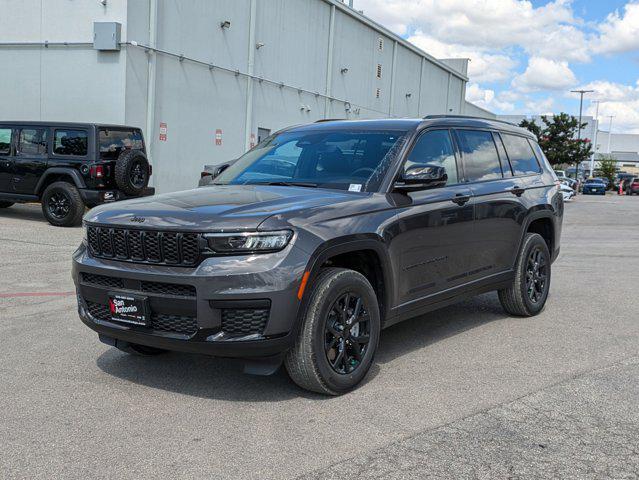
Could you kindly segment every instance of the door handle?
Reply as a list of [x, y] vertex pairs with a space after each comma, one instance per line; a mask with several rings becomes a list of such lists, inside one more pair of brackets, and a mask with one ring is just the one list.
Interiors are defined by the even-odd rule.
[[510, 189], [510, 192], [518, 197], [521, 197], [525, 191], [526, 189], [518, 187], [519, 186], [515, 186]]
[[469, 195], [461, 194], [456, 194], [454, 198], [450, 200], [460, 206], [464, 205], [466, 203], [470, 200], [470, 196]]

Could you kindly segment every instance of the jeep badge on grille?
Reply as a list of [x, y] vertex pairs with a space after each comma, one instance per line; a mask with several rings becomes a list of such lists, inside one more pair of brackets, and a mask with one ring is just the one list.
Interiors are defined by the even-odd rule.
[[135, 216], [130, 219], [131, 222], [139, 223], [143, 223], [145, 220], [145, 218], [143, 217]]

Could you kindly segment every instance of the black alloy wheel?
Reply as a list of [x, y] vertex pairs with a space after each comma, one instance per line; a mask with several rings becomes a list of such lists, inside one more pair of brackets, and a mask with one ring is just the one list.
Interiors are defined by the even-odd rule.
[[140, 161], [136, 161], [133, 165], [130, 172], [130, 179], [131, 183], [134, 187], [138, 189], [142, 189], [146, 187], [147, 183], [147, 170], [146, 166]]
[[349, 291], [337, 299], [333, 304], [326, 318], [325, 331], [325, 349], [326, 357], [332, 369], [339, 374], [349, 374], [358, 368], [367, 349], [370, 339], [370, 318], [367, 307], [361, 296]]
[[57, 191], [52, 194], [48, 201], [47, 208], [52, 217], [61, 220], [65, 219], [68, 216], [71, 209], [71, 199], [62, 191]]
[[526, 275], [525, 279], [528, 296], [531, 302], [537, 303], [545, 296], [547, 285], [548, 270], [547, 268], [548, 262], [544, 251], [538, 247], [534, 247], [530, 253], [528, 258], [526, 270]]

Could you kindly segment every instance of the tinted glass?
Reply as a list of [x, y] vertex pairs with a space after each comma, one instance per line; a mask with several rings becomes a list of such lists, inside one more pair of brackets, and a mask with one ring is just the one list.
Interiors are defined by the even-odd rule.
[[515, 175], [522, 175], [534, 173], [538, 173], [540, 168], [531, 145], [526, 138], [507, 134], [501, 134], [513, 171]]
[[425, 164], [444, 167], [448, 176], [447, 184], [454, 184], [458, 183], [457, 166], [450, 134], [448, 130], [437, 130], [427, 132], [421, 135], [417, 141], [408, 157], [404, 166], [404, 171], [416, 164]]
[[47, 149], [46, 140], [46, 130], [42, 129], [22, 129], [19, 136], [18, 153], [25, 155], [41, 155], [46, 154]]
[[503, 176], [506, 177], [511, 177], [513, 176], [506, 152], [502, 142], [501, 137], [497, 134], [493, 132], [493, 138], [497, 147], [498, 152], [501, 164]]
[[54, 154], [61, 155], [70, 155], [83, 156], [87, 154], [88, 142], [88, 135], [86, 131], [76, 130], [56, 130], [54, 138]]
[[0, 128], [0, 154], [6, 154], [10, 153], [11, 142], [11, 138], [12, 130], [9, 128]]
[[459, 130], [457, 132], [460, 142], [460, 148], [463, 154], [464, 170], [465, 176], [468, 181], [482, 181], [502, 178], [502, 173], [499, 158], [493, 138], [492, 133], [487, 131]]
[[214, 184], [260, 184], [278, 182], [293, 182], [310, 184], [322, 187], [358, 191], [376, 191], [388, 168], [404, 143], [406, 132], [400, 131], [311, 130], [286, 132], [270, 137], [248, 152], [216, 178]]
[[123, 150], [140, 150], [144, 149], [143, 137], [140, 130], [111, 130], [102, 128], [99, 132], [99, 139], [100, 157], [103, 159], [117, 159], [120, 154]]

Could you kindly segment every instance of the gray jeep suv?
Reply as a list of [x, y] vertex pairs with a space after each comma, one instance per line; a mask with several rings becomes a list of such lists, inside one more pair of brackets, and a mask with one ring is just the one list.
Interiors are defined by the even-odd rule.
[[364, 378], [373, 361], [382, 328], [483, 292], [498, 291], [503, 308], [512, 315], [531, 316], [540, 312], [548, 296], [552, 263], [558, 254], [564, 205], [556, 177], [531, 133], [509, 124], [467, 117], [437, 116], [410, 120], [328, 121], [286, 129], [272, 135], [225, 169], [220, 168], [210, 187], [99, 206], [84, 216], [85, 240], [73, 256], [73, 277], [76, 285], [80, 318], [106, 343], [129, 353], [151, 355], [171, 350], [245, 359], [248, 372], [269, 374], [284, 363], [291, 378], [303, 388], [332, 395], [348, 392]]

